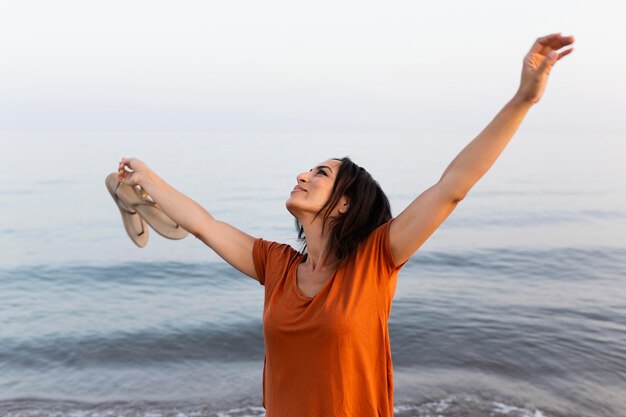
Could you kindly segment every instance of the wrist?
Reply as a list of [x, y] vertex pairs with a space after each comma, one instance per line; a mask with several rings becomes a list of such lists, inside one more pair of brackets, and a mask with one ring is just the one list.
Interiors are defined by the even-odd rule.
[[139, 186], [145, 190], [151, 189], [157, 184], [160, 179], [152, 170], [148, 169], [141, 174], [143, 174], [137, 182]]
[[530, 99], [523, 94], [518, 90], [509, 103], [514, 106], [517, 107], [522, 107], [528, 109], [534, 105], [535, 103]]

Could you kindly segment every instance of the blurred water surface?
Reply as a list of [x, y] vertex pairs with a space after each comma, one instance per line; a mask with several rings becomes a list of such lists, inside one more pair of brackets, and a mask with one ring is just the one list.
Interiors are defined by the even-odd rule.
[[[104, 177], [115, 170], [121, 155], [139, 157], [169, 183], [207, 208], [211, 213], [253, 235], [296, 245], [292, 219], [283, 206], [298, 174], [325, 159], [348, 155], [369, 170], [387, 192], [396, 215], [424, 189], [435, 183], [447, 165], [471, 138], [425, 134], [280, 134], [108, 134], [80, 135], [2, 134], [12, 156], [0, 168], [0, 416], [263, 416], [260, 400], [263, 359], [262, 325], [263, 287], [228, 266], [194, 237], [172, 242], [152, 231], [148, 245], [140, 250], [126, 237], [119, 213], [104, 186]], [[521, 131], [482, 180], [401, 271], [389, 323], [394, 364], [397, 416], [626, 416], [626, 180], [620, 165], [626, 156], [620, 136], [525, 135]]]

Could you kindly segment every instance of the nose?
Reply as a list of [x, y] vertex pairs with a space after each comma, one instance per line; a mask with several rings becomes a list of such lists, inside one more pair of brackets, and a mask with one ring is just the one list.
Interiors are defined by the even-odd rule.
[[303, 172], [299, 174], [298, 174], [296, 178], [298, 183], [305, 182], [307, 182], [307, 177], [309, 173], [310, 172]]

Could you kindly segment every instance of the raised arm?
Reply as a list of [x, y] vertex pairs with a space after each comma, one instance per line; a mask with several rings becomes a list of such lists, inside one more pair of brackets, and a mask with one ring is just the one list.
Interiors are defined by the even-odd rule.
[[[122, 158], [118, 168], [118, 178], [124, 183], [141, 186], [147, 193], [171, 219], [202, 241], [232, 266], [254, 279], [258, 280], [253, 263], [252, 250], [255, 238], [224, 222], [214, 219], [212, 215], [200, 205], [175, 189], [163, 180], [144, 163], [136, 158]], [[125, 171], [127, 165], [133, 172]]]
[[532, 105], [539, 101], [543, 93], [551, 69], [554, 63], [571, 52], [573, 47], [559, 53], [558, 50], [573, 43], [574, 37], [564, 37], [559, 33], [537, 39], [524, 61], [519, 89], [513, 97], [477, 137], [468, 144], [453, 160], [444, 172], [439, 181], [421, 194], [393, 221], [390, 230], [391, 251], [396, 265], [403, 263], [426, 241], [465, 197], [473, 186], [490, 168], [509, 142]]

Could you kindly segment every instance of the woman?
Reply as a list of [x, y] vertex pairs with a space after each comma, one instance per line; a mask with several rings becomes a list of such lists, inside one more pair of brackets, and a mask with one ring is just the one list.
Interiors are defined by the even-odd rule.
[[263, 318], [265, 349], [263, 385], [263, 402], [268, 417], [305, 416], [393, 416], [393, 377], [387, 322], [395, 289], [398, 270], [443, 222], [495, 161], [509, 141], [532, 105], [541, 99], [552, 65], [573, 49], [560, 50], [574, 42], [574, 38], [553, 34], [538, 39], [524, 60], [520, 86], [514, 96], [483, 131], [461, 151], [446, 169], [438, 182], [418, 196], [403, 212], [393, 220], [386, 196], [368, 173], [348, 159], [330, 159], [299, 175], [286, 207], [295, 218], [304, 249], [300, 253], [289, 246], [254, 238], [230, 225], [215, 219], [199, 205], [167, 184], [139, 160], [123, 158], [119, 165], [118, 178], [123, 183], [141, 186], [168, 216], [214, 250], [231, 265], [266, 287]]

